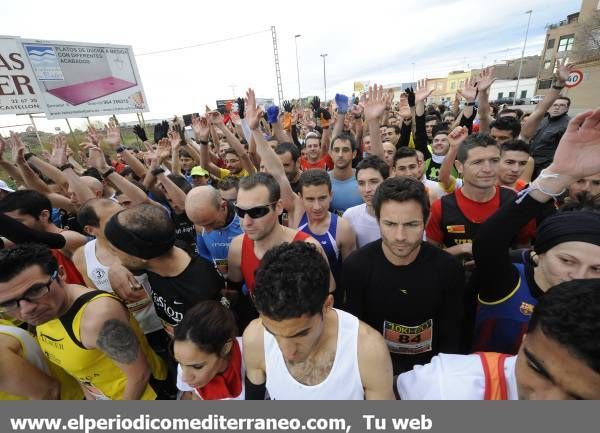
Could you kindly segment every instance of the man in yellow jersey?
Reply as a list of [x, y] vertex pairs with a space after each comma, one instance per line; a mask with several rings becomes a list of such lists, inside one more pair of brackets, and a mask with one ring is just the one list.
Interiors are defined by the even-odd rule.
[[45, 246], [34, 244], [27, 244], [0, 251], [0, 312], [35, 326], [39, 344], [49, 361], [59, 366], [79, 381], [83, 388], [87, 399], [154, 399], [166, 397], [166, 383], [161, 383], [166, 377], [166, 367], [150, 348], [136, 321], [121, 302], [114, 295], [77, 285], [64, 283], [64, 270]]

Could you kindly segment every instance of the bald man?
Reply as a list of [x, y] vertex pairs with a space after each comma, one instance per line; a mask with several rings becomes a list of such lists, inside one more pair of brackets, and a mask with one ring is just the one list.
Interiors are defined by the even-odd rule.
[[222, 198], [219, 190], [211, 186], [199, 186], [191, 190], [187, 195], [185, 205], [185, 210], [188, 217], [195, 225], [197, 234], [196, 241], [198, 252], [201, 257], [213, 262], [219, 273], [226, 279], [228, 270], [228, 255], [231, 240], [243, 232], [239, 219], [232, 203]]

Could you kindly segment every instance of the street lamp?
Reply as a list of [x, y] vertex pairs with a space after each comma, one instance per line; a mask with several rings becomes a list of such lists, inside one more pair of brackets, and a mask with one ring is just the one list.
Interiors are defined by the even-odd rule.
[[298, 97], [300, 104], [301, 108], [302, 106], [302, 100], [301, 95], [300, 80], [299, 69], [298, 50], [297, 41], [300, 36], [302, 35], [298, 34], [294, 36], [295, 43], [296, 59], [297, 72], [298, 88]]
[[323, 59], [323, 70], [324, 88], [324, 102], [326, 103], [327, 100], [326, 95], [326, 61], [327, 54], [328, 53], [320, 54], [320, 55]]
[[524, 12], [529, 15], [525, 38], [519, 68], [517, 80], [515, 91], [513, 98], [513, 105], [516, 105], [516, 100], [519, 87], [519, 84], [522, 70], [524, 54], [526, 47], [527, 40], [530, 23], [531, 20], [532, 10], [527, 10], [529, 11]]

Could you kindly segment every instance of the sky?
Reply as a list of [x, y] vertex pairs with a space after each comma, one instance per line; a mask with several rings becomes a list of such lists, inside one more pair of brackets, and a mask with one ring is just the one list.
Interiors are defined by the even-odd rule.
[[[582, 0], [456, 0], [348, 1], [252, 2], [240, 0], [209, 2], [171, 0], [167, 2], [151, 0], [140, 2], [111, 0], [79, 2], [63, 0], [45, 1], [22, 0], [3, 3], [1, 34], [26, 38], [126, 45], [132, 45], [150, 109], [144, 116], [146, 120], [171, 117], [176, 114], [203, 112], [205, 104], [215, 108], [215, 100], [241, 96], [248, 87], [254, 87], [258, 97], [277, 99], [277, 95], [271, 26], [275, 26], [276, 30], [284, 99], [298, 98], [295, 41], [298, 49], [301, 96], [324, 95], [322, 54], [326, 54], [327, 98], [337, 93], [352, 94], [354, 80], [385, 84], [407, 82], [422, 78], [444, 77], [450, 71], [477, 68], [521, 56], [529, 11], [533, 10], [525, 55], [541, 54], [547, 25], [565, 19], [568, 14], [579, 11]], [[28, 121], [26, 116], [0, 115], [0, 133], [7, 135], [9, 129], [22, 130], [26, 127], [7, 127]], [[57, 127], [67, 131], [65, 120], [35, 119], [38, 129], [53, 132]], [[72, 127], [83, 127], [85, 120], [72, 119]], [[154, 52], [192, 45], [197, 47], [159, 53]], [[136, 115], [119, 115], [121, 121], [135, 120]], [[107, 118], [92, 118], [103, 122]]]

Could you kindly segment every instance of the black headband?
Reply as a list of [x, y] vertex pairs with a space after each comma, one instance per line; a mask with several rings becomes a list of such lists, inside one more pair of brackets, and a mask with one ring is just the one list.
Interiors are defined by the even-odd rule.
[[576, 241], [588, 243], [600, 246], [600, 213], [589, 211], [565, 211], [547, 218], [538, 226], [534, 250], [539, 254], [546, 252], [555, 246], [562, 243]]
[[174, 231], [168, 238], [161, 239], [157, 237], [152, 239], [145, 239], [134, 233], [119, 223], [118, 218], [120, 211], [109, 219], [104, 230], [105, 236], [110, 243], [120, 250], [132, 256], [144, 259], [150, 259], [161, 256], [168, 252], [174, 245], [175, 239], [175, 235]]

